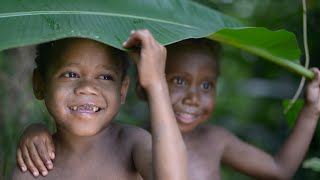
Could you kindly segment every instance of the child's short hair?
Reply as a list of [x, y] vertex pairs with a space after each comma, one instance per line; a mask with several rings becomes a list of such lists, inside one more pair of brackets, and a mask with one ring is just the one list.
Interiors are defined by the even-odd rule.
[[[183, 51], [186, 46], [190, 47], [194, 47], [201, 50], [202, 51], [211, 55], [213, 60], [215, 64], [215, 68], [214, 70], [216, 74], [217, 79], [220, 73], [219, 62], [221, 54], [221, 50], [222, 48], [220, 43], [216, 41], [211, 40], [204, 38], [200, 38], [198, 39], [188, 39], [177, 42], [166, 46], [167, 51], [169, 54], [171, 50], [174, 51], [174, 49], [178, 49], [182, 48]], [[138, 81], [137, 80], [136, 87], [136, 93], [138, 97], [142, 100], [147, 100], [146, 92], [143, 90]]]
[[170, 49], [178, 49], [182, 48], [182, 50], [185, 49], [186, 46], [190, 47], [194, 47], [201, 50], [202, 51], [211, 55], [213, 60], [214, 60], [216, 66], [214, 67], [216, 68], [215, 71], [217, 76], [215, 77], [218, 77], [220, 73], [219, 63], [221, 54], [222, 47], [220, 43], [216, 41], [211, 40], [206, 38], [202, 38], [196, 39], [190, 38], [192, 39], [188, 39], [184, 40], [171, 44], [167, 46], [166, 47], [169, 53], [170, 51]]
[[[71, 39], [73, 38], [65, 38], [67, 39], [62, 39], [44, 43], [40, 44], [36, 47], [36, 55], [35, 62], [38, 70], [41, 75], [45, 77], [48, 70], [48, 66], [50, 61], [54, 56], [53, 54], [58, 50], [56, 45], [64, 41], [66, 41]], [[122, 71], [121, 76], [121, 80], [124, 80], [124, 77], [126, 77], [129, 66], [129, 62], [128, 58], [127, 53], [123, 51], [110, 46], [112, 54], [112, 57], [121, 61], [121, 69]]]

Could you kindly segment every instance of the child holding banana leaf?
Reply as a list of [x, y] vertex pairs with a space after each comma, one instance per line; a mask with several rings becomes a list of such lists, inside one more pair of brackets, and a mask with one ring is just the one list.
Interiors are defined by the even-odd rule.
[[[152, 137], [152, 144], [150, 134], [142, 129], [112, 122], [126, 96], [129, 80], [126, 74], [127, 63], [124, 52], [93, 40], [78, 38], [69, 38], [46, 43], [38, 47], [38, 55], [36, 59], [37, 67], [34, 71], [33, 78], [33, 86], [35, 95], [39, 101], [43, 99], [49, 112], [55, 121], [58, 130], [53, 136], [53, 141], [47, 143], [56, 147], [55, 168], [48, 174], [44, 171], [40, 171], [48, 179], [126, 179], [130, 180], [141, 179], [186, 179], [186, 150], [172, 110], [164, 74], [166, 55], [166, 49], [156, 42], [147, 30], [139, 30], [131, 34], [125, 46], [129, 48], [141, 43], [141, 53], [135, 54], [140, 79], [141, 85], [148, 93], [149, 105], [151, 113]], [[40, 144], [29, 146], [18, 151], [19, 155], [23, 154], [23, 160], [31, 170], [34, 176], [22, 173], [16, 169], [13, 174], [12, 179], [34, 179], [38, 172], [31, 168], [36, 154], [28, 154], [29, 149], [34, 152], [40, 150], [41, 154], [47, 156], [40, 148], [44, 148], [42, 140], [38, 138]], [[37, 160], [37, 165], [43, 163]]]
[[[276, 155], [272, 156], [259, 149], [240, 140], [227, 130], [221, 127], [206, 124], [206, 125], [201, 124], [208, 120], [214, 110], [216, 87], [219, 74], [219, 44], [205, 39], [189, 39], [167, 46], [167, 58], [165, 70], [165, 74], [169, 90], [172, 108], [177, 122], [187, 149], [188, 159], [188, 179], [193, 180], [220, 179], [220, 173], [221, 163], [228, 165], [241, 172], [257, 179], [291, 179], [303, 159], [313, 135], [316, 127], [320, 111], [320, 71], [316, 68], [311, 69], [316, 75], [314, 79], [309, 82], [306, 89], [305, 104], [299, 115], [295, 126], [287, 140]], [[43, 172], [53, 169], [52, 159], [54, 160], [55, 148], [52, 144], [51, 135], [45, 127], [28, 129], [22, 137], [18, 151], [17, 156], [19, 166], [34, 172], [38, 171]], [[143, 78], [143, 73], [139, 73], [139, 79]], [[36, 146], [37, 148], [30, 149], [29, 146]], [[125, 45], [126, 49], [131, 46]], [[24, 158], [29, 156], [32, 158]]]

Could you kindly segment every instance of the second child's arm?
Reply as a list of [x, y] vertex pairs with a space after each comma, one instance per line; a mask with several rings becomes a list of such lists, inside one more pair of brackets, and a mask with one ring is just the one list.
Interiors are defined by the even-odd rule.
[[305, 104], [298, 117], [296, 124], [288, 138], [278, 153], [273, 157], [266, 153], [241, 141], [232, 135], [227, 135], [225, 136], [227, 144], [224, 152], [223, 161], [233, 167], [251, 176], [261, 179], [291, 179], [297, 169], [302, 161], [307, 151], [315, 130], [319, 116], [320, 110], [320, 73], [318, 69], [314, 68], [311, 70], [317, 75], [312, 81], [307, 84], [306, 93]]
[[147, 95], [150, 112], [152, 139], [153, 170], [155, 179], [176, 179], [174, 180], [183, 179], [183, 180], [187, 179], [186, 167], [187, 161], [186, 149], [179, 129], [175, 119], [170, 100], [165, 74], [166, 49], [156, 41], [148, 30], [140, 30], [138, 31], [132, 32], [128, 40], [124, 44], [124, 48], [131, 48], [137, 46], [141, 47], [140, 52], [135, 51], [131, 51], [131, 54], [137, 66], [139, 77], [139, 81], [142, 88], [146, 91]]
[[44, 176], [48, 175], [48, 170], [53, 169], [53, 165], [52, 161], [55, 157], [55, 151], [53, 142], [52, 137], [48, 129], [44, 125], [40, 124], [32, 124], [26, 129], [20, 139], [19, 145], [18, 147], [16, 156], [18, 165], [23, 172], [29, 170], [32, 175], [36, 177], [40, 174]]

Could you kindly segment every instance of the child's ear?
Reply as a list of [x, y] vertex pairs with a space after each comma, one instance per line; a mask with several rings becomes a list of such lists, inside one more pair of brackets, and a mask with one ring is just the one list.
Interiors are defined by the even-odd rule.
[[128, 76], [126, 76], [123, 80], [121, 86], [120, 99], [121, 97], [121, 104], [124, 104], [126, 99], [127, 91], [128, 91], [129, 83], [130, 81]]
[[35, 97], [39, 100], [43, 100], [44, 98], [44, 82], [43, 78], [40, 73], [38, 69], [34, 69], [33, 73], [33, 77], [32, 81], [33, 85], [33, 89]]

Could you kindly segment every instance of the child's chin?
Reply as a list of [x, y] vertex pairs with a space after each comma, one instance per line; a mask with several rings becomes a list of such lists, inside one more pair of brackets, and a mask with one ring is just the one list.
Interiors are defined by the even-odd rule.
[[186, 124], [182, 125], [179, 125], [179, 128], [182, 133], [186, 133], [191, 132], [194, 128], [195, 130], [195, 127], [189, 124], [190, 125], [184, 125]]
[[101, 133], [101, 129], [95, 128], [91, 128], [87, 127], [89, 128], [76, 128], [72, 130], [73, 134], [78, 135], [76, 136], [81, 136], [85, 137], [97, 135], [100, 131]]

